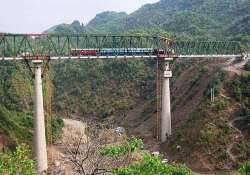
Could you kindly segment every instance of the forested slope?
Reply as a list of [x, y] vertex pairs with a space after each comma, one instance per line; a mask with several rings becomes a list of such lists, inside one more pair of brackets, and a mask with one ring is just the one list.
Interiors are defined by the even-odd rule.
[[[174, 0], [176, 1], [168, 0], [160, 0], [159, 2], [152, 4], [148, 4], [143, 6], [131, 14], [112, 12], [105, 12], [98, 14], [85, 26], [80, 27], [73, 23], [69, 25], [62, 24], [51, 28], [48, 32], [63, 32], [72, 31], [76, 33], [81, 32], [89, 33], [93, 32], [98, 33], [117, 33], [140, 32], [145, 31], [151, 33], [155, 33], [159, 34], [165, 32], [175, 38], [195, 39], [220, 39], [249, 40], [249, 14], [250, 2], [246, 0]], [[78, 30], [71, 30], [75, 28]]]
[[147, 99], [148, 100], [154, 100], [155, 89], [155, 73], [156, 60], [109, 60], [75, 61], [70, 61], [55, 63], [53, 65], [55, 92], [55, 97], [54, 101], [56, 110], [69, 114], [73, 113], [80, 114], [80, 116], [104, 118], [114, 115], [119, 118], [120, 116], [131, 108], [135, 107], [138, 101]]
[[[32, 100], [33, 96], [33, 89], [32, 76], [24, 62], [1, 62], [0, 65], [0, 127], [0, 135], [4, 135], [7, 140], [7, 146], [11, 146], [13, 148], [18, 144], [26, 143], [29, 144], [32, 142], [33, 128], [33, 104]], [[54, 137], [57, 137], [62, 126], [62, 121], [55, 116], [53, 120], [53, 125]]]

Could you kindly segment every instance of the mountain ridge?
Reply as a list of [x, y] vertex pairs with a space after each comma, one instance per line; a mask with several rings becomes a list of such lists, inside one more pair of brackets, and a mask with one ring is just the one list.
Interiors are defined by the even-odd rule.
[[71, 24], [68, 24], [64, 23], [53, 26], [50, 28], [44, 31], [43, 33], [80, 33], [85, 32], [85, 28], [83, 24], [81, 24], [78, 20], [74, 20]]
[[[232, 39], [236, 38], [240, 40], [245, 38], [246, 35], [250, 35], [250, 30], [247, 28], [243, 30], [244, 36], [241, 32], [240, 26], [247, 26], [250, 22], [249, 13], [250, 2], [246, 0], [212, 0], [208, 1], [204, 0], [178, 0], [174, 1], [168, 0], [162, 0], [156, 3], [143, 5], [141, 8], [129, 14], [122, 12], [118, 12], [108, 11], [97, 14], [89, 23], [84, 26], [84, 30], [80, 30], [81, 34], [82, 32], [91, 33], [114, 33], [118, 34], [125, 33], [129, 33], [137, 31], [142, 32], [165, 32], [169, 33], [176, 38], [183, 38], [188, 39], [192, 38], [215, 39], [220, 39], [227, 38]], [[79, 31], [72, 30], [72, 24], [68, 26], [64, 25], [59, 26], [60, 30], [55, 30], [55, 32], [60, 31], [71, 31], [75, 33]]]

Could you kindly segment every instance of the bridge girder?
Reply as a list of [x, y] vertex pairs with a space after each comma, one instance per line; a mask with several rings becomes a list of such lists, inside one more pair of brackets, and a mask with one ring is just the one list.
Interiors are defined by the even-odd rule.
[[233, 41], [176, 41], [166, 38], [160, 36], [140, 35], [96, 35], [74, 34], [5, 34], [1, 33], [0, 36], [0, 58], [12, 57], [13, 58], [18, 57], [22, 57], [22, 54], [27, 53], [33, 55], [37, 58], [43, 59], [47, 59], [47, 57], [61, 57], [70, 56], [70, 50], [73, 48], [147, 48], [164, 49], [175, 56], [182, 55], [231, 55], [240, 54], [244, 53], [241, 46], [241, 43]]

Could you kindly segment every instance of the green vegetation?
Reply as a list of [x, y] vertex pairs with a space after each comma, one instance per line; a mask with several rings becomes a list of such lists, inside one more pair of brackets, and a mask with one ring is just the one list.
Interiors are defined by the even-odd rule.
[[138, 139], [133, 137], [133, 138], [125, 140], [122, 144], [117, 146], [111, 145], [107, 145], [103, 148], [102, 153], [104, 155], [112, 156], [116, 156], [121, 155], [127, 153], [131, 153], [138, 149], [142, 148], [143, 147], [143, 143], [141, 139]]
[[231, 91], [233, 95], [236, 99], [240, 101], [243, 100], [248, 100], [250, 96], [250, 90], [249, 86], [250, 80], [250, 76], [248, 73], [247, 75], [243, 75], [239, 77], [238, 77], [235, 79], [230, 83], [230, 88], [231, 86], [232, 91]]
[[141, 160], [138, 162], [132, 164], [127, 167], [118, 168], [113, 170], [113, 173], [117, 175], [134, 175], [138, 174], [143, 175], [192, 175], [192, 174], [191, 170], [186, 167], [185, 165], [178, 164], [172, 163], [174, 164], [167, 164], [162, 162], [162, 157], [160, 156], [155, 156], [151, 155], [148, 153], [144, 153], [143, 156], [142, 160]]
[[85, 31], [85, 29], [83, 25], [79, 23], [81, 22], [78, 21], [76, 20], [74, 21], [70, 24], [63, 24], [57, 25], [45, 31], [47, 33], [84, 33]]
[[[155, 92], [156, 64], [155, 60], [128, 60], [124, 61], [104, 60], [99, 60], [88, 62], [74, 61], [54, 62], [52, 66], [53, 72], [55, 91], [53, 102], [54, 109], [58, 115], [69, 116], [73, 114], [78, 114], [85, 117], [96, 117], [102, 120], [111, 117], [120, 120], [130, 110], [137, 107], [137, 103], [145, 103], [141, 119], [149, 118], [155, 111]], [[111, 12], [105, 12], [98, 15], [84, 27], [77, 20], [70, 24], [57, 25], [46, 31], [50, 33], [109, 33], [132, 34], [154, 34], [168, 36], [176, 39], [209, 40], [216, 39], [241, 40], [245, 47], [249, 47], [250, 38], [249, 29], [249, 14], [250, 2], [246, 0], [235, 1], [229, 0], [161, 0], [157, 3], [146, 5], [131, 14]], [[225, 91], [231, 95], [230, 99], [218, 97], [219, 92], [225, 80], [225, 72], [218, 72], [209, 83], [205, 92], [204, 100], [193, 111], [184, 125], [175, 132], [170, 143], [173, 153], [186, 157], [198, 153], [206, 158], [218, 169], [229, 168], [224, 165], [229, 162], [230, 157], [226, 149], [233, 137], [232, 130], [228, 125], [230, 115], [227, 111], [233, 104], [234, 100], [241, 104], [239, 114], [243, 119], [237, 123], [243, 130], [249, 131], [250, 125], [250, 106], [249, 93], [250, 76], [242, 76], [228, 83]], [[23, 63], [0, 62], [0, 133], [5, 134], [12, 143], [17, 144], [24, 142], [30, 142], [32, 138], [33, 121], [32, 112], [32, 81], [28, 71]], [[155, 174], [191, 174], [190, 170], [183, 165], [173, 164], [164, 164], [161, 157], [154, 157], [145, 152], [142, 160], [126, 167], [114, 169], [114, 173], [119, 175], [140, 174], [144, 175]], [[188, 60], [174, 62], [173, 69], [174, 76], [170, 83], [174, 84], [179, 75], [185, 70], [196, 66], [198, 70], [186, 84], [190, 91], [198, 89], [205, 74], [209, 74], [208, 69]], [[109, 145], [104, 148], [103, 153], [110, 156], [121, 155], [127, 152], [132, 152], [141, 146], [141, 140], [131, 139], [118, 146]], [[249, 158], [250, 143], [236, 143], [233, 149], [244, 156], [239, 157], [243, 159]], [[53, 137], [57, 138], [63, 125], [62, 119], [54, 117], [53, 124]], [[215, 94], [218, 99], [213, 105], [207, 101], [211, 88], [215, 88]], [[172, 109], [183, 100], [183, 96], [179, 97], [174, 96]], [[3, 158], [13, 157], [15, 153], [7, 153]], [[246, 165], [241, 167], [241, 172], [248, 169]], [[246, 64], [245, 69], [250, 71], [250, 65]], [[181, 151], [177, 150], [178, 144], [182, 147]], [[192, 100], [191, 95], [187, 99]]]
[[[214, 74], [209, 80], [208, 86], [204, 92], [203, 99], [199, 105], [193, 109], [192, 113], [188, 117], [187, 121], [179, 128], [175, 132], [166, 146], [170, 148], [172, 154], [184, 161], [188, 161], [190, 160], [185, 158], [189, 155], [193, 160], [200, 159], [195, 156], [199, 153], [199, 156], [207, 159], [208, 164], [216, 169], [227, 169], [231, 158], [230, 153], [234, 154], [237, 161], [241, 162], [245, 160], [249, 160], [250, 153], [249, 152], [250, 144], [248, 139], [244, 138], [237, 140], [235, 134], [238, 134], [237, 130], [231, 127], [230, 122], [239, 129], [248, 137], [247, 133], [249, 133], [249, 83], [250, 85], [249, 75], [244, 75], [235, 78], [229, 77], [225, 72], [221, 71]], [[214, 103], [210, 103], [210, 90], [213, 86], [215, 89], [215, 94], [216, 98]], [[235, 143], [232, 145], [232, 149], [228, 148], [233, 141], [235, 139]], [[181, 146], [181, 150], [177, 149], [178, 144]], [[238, 106], [234, 106], [237, 104], [242, 104]], [[174, 98], [178, 98], [178, 96]]]
[[244, 163], [240, 165], [239, 171], [241, 175], [249, 175], [250, 173], [250, 164], [248, 163]]
[[249, 87], [250, 81], [250, 74], [246, 74], [248, 75], [243, 75], [230, 82], [231, 92], [234, 97], [241, 103], [240, 115], [243, 117], [242, 122], [245, 126], [244, 128], [250, 131], [250, 85]]
[[200, 67], [198, 67], [198, 71], [192, 79], [190, 79], [189, 84], [189, 89], [191, 90], [193, 88], [198, 86], [203, 75], [204, 76], [208, 71], [208, 69], [206, 67], [202, 66]]
[[29, 129], [33, 126], [32, 125], [27, 127], [26, 128], [27, 124], [25, 121], [27, 116], [25, 115], [19, 116], [21, 115], [17, 115], [14, 113], [12, 113], [2, 106], [0, 106], [0, 133], [4, 133], [9, 139], [15, 143], [26, 142], [27, 144], [27, 142], [32, 140], [32, 134]]
[[248, 62], [244, 67], [244, 68], [246, 71], [250, 71], [250, 62]]
[[15, 152], [0, 153], [0, 174], [9, 175], [16, 175], [20, 174], [27, 175], [35, 175], [35, 162], [30, 158], [31, 156], [31, 154], [27, 146], [22, 145], [24, 146], [19, 146], [17, 147]]
[[[182, 0], [175, 1], [167, 0], [160, 0], [159, 2], [145, 5], [134, 12], [130, 14], [113, 12], [104, 12], [96, 15], [96, 17], [90, 21], [87, 25], [81, 28], [80, 32], [93, 33], [140, 33], [144, 32], [154, 34], [166, 33], [170, 36], [176, 38], [195, 39], [193, 38], [202, 39], [225, 39], [225, 38], [244, 41], [249, 41], [249, 24], [250, 18], [248, 10], [250, 6], [249, 2], [245, 0], [238, 1], [226, 0], [196, 0], [192, 1]], [[69, 25], [64, 24], [53, 27], [47, 31], [52, 32], [64, 32], [68, 31], [76, 33], [80, 30], [71, 30], [76, 27], [76, 23]]]
[[54, 116], [53, 115], [52, 122], [52, 132], [53, 140], [55, 140], [59, 137], [60, 137], [62, 129], [64, 126], [63, 120], [61, 118]]
[[217, 72], [212, 78], [209, 83], [205, 92], [203, 93], [207, 96], [205, 97], [210, 97], [211, 88], [215, 88], [214, 89], [215, 94], [213, 95], [217, 96], [221, 87], [221, 86], [225, 79], [226, 73], [227, 72], [225, 72], [221, 70]]
[[213, 104], [214, 108], [218, 111], [221, 111], [227, 109], [230, 105], [230, 104], [229, 100], [225, 99], [221, 99], [217, 101]]
[[[114, 169], [113, 168], [113, 173], [117, 175], [134, 175], [138, 174], [143, 175], [190, 175], [192, 174], [191, 170], [186, 167], [185, 165], [173, 163], [174, 164], [167, 164], [163, 162], [162, 161], [162, 155], [156, 156], [154, 156], [147, 152], [143, 151], [139, 153], [142, 154], [142, 159], [125, 167], [118, 167]], [[124, 154], [131, 154], [140, 149], [143, 147], [143, 143], [141, 139], [138, 139], [134, 137], [131, 138], [126, 140], [122, 143], [118, 145], [107, 145], [103, 148], [102, 153], [103, 155], [108, 156], [115, 157], [120, 156], [124, 156]]]
[[109, 33], [112, 29], [112, 32], [119, 33], [119, 31], [123, 30], [122, 26], [118, 25], [117, 24], [121, 22], [127, 15], [126, 13], [122, 12], [119, 13], [115, 12], [111, 12], [107, 11], [109, 12], [105, 12], [98, 14], [97, 14], [95, 18], [89, 22], [88, 26], [89, 26], [87, 30], [92, 33], [97, 33], [101, 31], [101, 33]]
[[[33, 89], [31, 76], [29, 71], [22, 62], [15, 63], [11, 62], [1, 62], [0, 65], [0, 112], [0, 133], [5, 135], [8, 139], [10, 145], [14, 144], [14, 145], [22, 143], [30, 143], [32, 140], [33, 120], [32, 103], [32, 99]], [[57, 117], [53, 117], [52, 126], [53, 124], [53, 136], [54, 138], [58, 137], [62, 127], [62, 120]]]
[[[32, 113], [25, 112], [27, 113], [22, 112], [14, 113], [16, 112], [11, 112], [4, 107], [0, 105], [0, 133], [4, 133], [9, 139], [11, 141], [15, 144], [25, 143], [29, 143], [32, 142], [32, 138], [33, 132], [32, 134], [33, 126], [33, 117]], [[63, 120], [57, 117], [53, 117], [52, 126], [53, 138], [55, 139], [60, 136], [60, 133], [63, 126]]]
[[22, 112], [20, 111], [30, 110], [32, 109], [31, 105], [32, 97], [31, 95], [33, 90], [32, 87], [31, 81], [31, 77], [28, 71], [23, 63], [4, 62], [0, 62], [0, 104], [6, 107], [8, 110]]
[[139, 101], [153, 99], [155, 95], [155, 66], [156, 60], [128, 60], [124, 61], [115, 60], [117, 61], [107, 60], [85, 61], [84, 62], [75, 60], [76, 61], [69, 61], [53, 64], [54, 76], [53, 84], [55, 85], [55, 110], [59, 112], [64, 112], [65, 114], [80, 113], [84, 116], [95, 116], [103, 119], [112, 116], [121, 116], [134, 106]]

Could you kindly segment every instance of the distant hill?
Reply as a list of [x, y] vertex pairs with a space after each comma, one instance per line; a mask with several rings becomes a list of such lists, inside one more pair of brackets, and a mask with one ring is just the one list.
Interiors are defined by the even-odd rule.
[[248, 16], [245, 16], [241, 18], [240, 18], [227, 29], [227, 34], [230, 35], [237, 35], [235, 36], [242, 35], [249, 35], [250, 31], [250, 15], [246, 15]]
[[[86, 27], [89, 28], [94, 28], [99, 31], [114, 32], [118, 31], [123, 32], [127, 30], [150, 29], [159, 29], [170, 32], [177, 33], [181, 37], [186, 36], [190, 37], [195, 36], [202, 36], [203, 38], [220, 37], [224, 38], [225, 33], [230, 34], [231, 29], [235, 28], [234, 24], [239, 28], [247, 22], [249, 22], [249, 18], [245, 18], [250, 14], [249, 10], [250, 8], [250, 2], [246, 0], [174, 0], [176, 1], [168, 0], [162, 0], [157, 3], [144, 5], [132, 14], [121, 16], [118, 12], [117, 14], [113, 13], [107, 24], [106, 13], [102, 13], [96, 16]], [[236, 33], [241, 31], [238, 29], [233, 29]], [[244, 31], [249, 34], [249, 30]]]
[[79, 21], [76, 20], [74, 21], [70, 24], [61, 24], [54, 26], [50, 28], [43, 32], [46, 33], [81, 33], [85, 32], [85, 27], [82, 25], [81, 25]]
[[87, 26], [86, 26], [89, 31], [93, 31], [110, 32], [119, 32], [120, 30], [124, 30], [121, 27], [123, 26], [121, 25], [126, 17], [127, 17], [127, 14], [124, 12], [119, 12], [107, 11], [96, 15], [94, 19], [89, 22]]
[[149, 32], [154, 31], [162, 31], [170, 33], [175, 37], [180, 38], [217, 38], [241, 38], [250, 35], [249, 25], [250, 21], [250, 1], [246, 0], [168, 0], [160, 0], [159, 2], [152, 4], [147, 4], [130, 14], [107, 11], [96, 15], [96, 17], [89, 22], [85, 27], [80, 25], [79, 21], [75, 21], [71, 24], [63, 24], [55, 26], [46, 31], [49, 32], [70, 32], [77, 33], [81, 32], [98, 33], [123, 33], [133, 31], [145, 31]]

